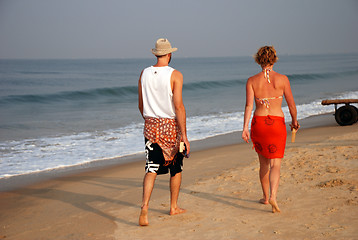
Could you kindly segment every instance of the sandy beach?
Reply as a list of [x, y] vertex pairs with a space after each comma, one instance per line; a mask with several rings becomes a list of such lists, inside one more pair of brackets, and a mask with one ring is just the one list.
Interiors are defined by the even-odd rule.
[[232, 239], [358, 239], [358, 124], [344, 127], [339, 126], [331, 120], [325, 127], [316, 123], [312, 124], [313, 128], [300, 129], [296, 136], [296, 142], [291, 144], [289, 132], [285, 156], [282, 165], [278, 201], [281, 213], [271, 213], [271, 206], [258, 203], [262, 193], [258, 176], [258, 158], [251, 145], [239, 142], [241, 135], [237, 133], [229, 136], [237, 139], [238, 143], [225, 145], [212, 143], [221, 139], [216, 137], [207, 143], [210, 148], [193, 150], [190, 158], [185, 160], [182, 185], [179, 200], [180, 207], [187, 209], [187, 213], [169, 217], [169, 190], [168, 175], [158, 176], [150, 204], [149, 220], [150, 225], [146, 227], [138, 227], [144, 170], [144, 155], [141, 161], [122, 165], [65, 176], [27, 186], [11, 191], [0, 193], [0, 239], [68, 239]]

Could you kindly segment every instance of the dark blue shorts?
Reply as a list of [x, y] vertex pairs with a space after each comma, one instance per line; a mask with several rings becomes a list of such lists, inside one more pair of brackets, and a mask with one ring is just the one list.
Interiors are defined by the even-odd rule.
[[163, 152], [161, 148], [157, 143], [153, 143], [149, 141], [149, 140], [145, 138], [145, 148], [146, 162], [145, 169], [146, 173], [149, 172], [156, 173], [159, 175], [163, 174], [167, 174], [170, 170], [171, 177], [175, 176], [178, 173], [182, 172], [183, 166], [183, 154], [178, 152], [175, 156], [173, 160], [169, 165], [165, 164], [165, 160], [163, 154]]

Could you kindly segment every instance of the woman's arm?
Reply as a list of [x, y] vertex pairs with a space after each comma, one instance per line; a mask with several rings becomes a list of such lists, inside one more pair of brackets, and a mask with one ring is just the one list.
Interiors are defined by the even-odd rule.
[[251, 116], [251, 115], [253, 108], [254, 93], [250, 78], [249, 78], [246, 85], [246, 102], [244, 116], [244, 123], [243, 127], [242, 138], [248, 143], [250, 138], [249, 127], [249, 123]]
[[284, 94], [289, 110], [292, 119], [291, 130], [293, 128], [297, 130], [300, 127], [298, 122], [297, 119], [297, 111], [293, 96], [289, 81], [287, 77], [285, 76]]

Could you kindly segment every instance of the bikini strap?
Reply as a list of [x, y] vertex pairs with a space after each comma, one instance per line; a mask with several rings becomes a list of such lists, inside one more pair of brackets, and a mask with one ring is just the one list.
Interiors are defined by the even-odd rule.
[[271, 107], [270, 106], [270, 101], [268, 100], [271, 100], [283, 98], [283, 96], [278, 96], [278, 97], [262, 98], [256, 98], [260, 103], [261, 104], [265, 106], [267, 108]]
[[270, 104], [269, 99], [265, 98], [261, 99], [258, 98], [258, 100], [260, 103], [261, 104], [265, 106], [267, 108], [271, 107], [270, 106]]
[[272, 69], [266, 68], [267, 69], [263, 69], [265, 79], [266, 77], [269, 84], [270, 83], [271, 83], [269, 76], [269, 74]]

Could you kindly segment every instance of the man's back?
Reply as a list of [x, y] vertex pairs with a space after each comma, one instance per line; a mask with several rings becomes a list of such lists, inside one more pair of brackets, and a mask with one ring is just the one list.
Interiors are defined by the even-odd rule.
[[162, 67], [155, 67], [151, 66], [143, 70], [141, 80], [143, 99], [143, 117], [168, 118], [175, 118], [175, 111], [173, 103], [173, 94], [171, 86], [171, 76], [174, 70], [174, 69], [168, 66]]

